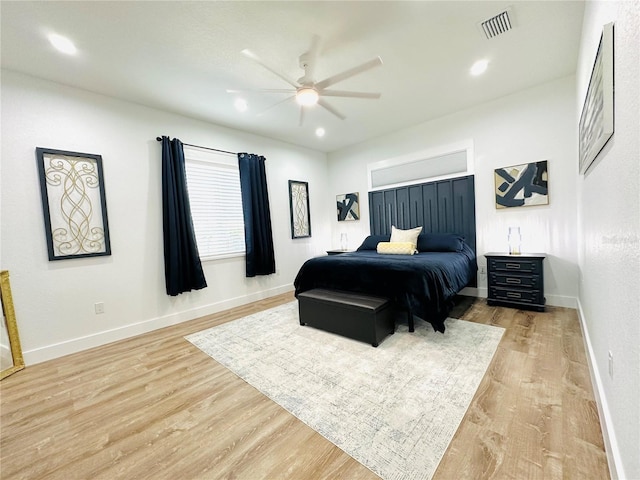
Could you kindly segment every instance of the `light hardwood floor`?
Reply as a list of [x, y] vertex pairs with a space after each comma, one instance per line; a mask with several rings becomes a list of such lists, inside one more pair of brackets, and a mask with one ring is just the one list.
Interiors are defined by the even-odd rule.
[[[269, 399], [183, 339], [185, 335], [293, 300], [292, 294], [287, 294], [27, 368], [0, 382], [0, 479], [248, 479], [374, 479], [378, 477]], [[436, 472], [433, 479], [608, 479], [609, 473], [576, 310], [553, 307], [543, 314], [489, 306], [479, 298], [460, 317], [466, 320], [502, 326], [507, 330], [469, 409]]]

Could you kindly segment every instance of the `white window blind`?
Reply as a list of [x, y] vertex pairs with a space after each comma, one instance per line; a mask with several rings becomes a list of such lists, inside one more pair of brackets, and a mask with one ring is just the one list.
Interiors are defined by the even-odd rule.
[[237, 158], [229, 155], [198, 148], [184, 146], [187, 181], [191, 210], [200, 258], [215, 258], [244, 255], [245, 251], [244, 226], [239, 174]]

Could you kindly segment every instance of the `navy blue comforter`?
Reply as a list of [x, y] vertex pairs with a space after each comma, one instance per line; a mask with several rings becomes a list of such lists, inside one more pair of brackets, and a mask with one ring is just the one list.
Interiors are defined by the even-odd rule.
[[436, 331], [445, 332], [444, 322], [453, 304], [452, 301], [456, 294], [467, 285], [476, 274], [477, 267], [474, 252], [465, 245], [463, 252], [423, 252], [413, 255], [390, 255], [378, 254], [374, 249], [313, 258], [304, 263], [298, 273], [294, 283], [296, 298], [299, 293], [316, 288], [330, 289], [363, 293], [390, 299], [397, 305], [414, 315], [430, 323]]

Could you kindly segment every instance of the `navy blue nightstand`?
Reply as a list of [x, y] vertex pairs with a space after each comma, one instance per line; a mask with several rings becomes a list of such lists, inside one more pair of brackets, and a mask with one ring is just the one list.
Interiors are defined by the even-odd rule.
[[487, 301], [488, 305], [496, 305], [541, 311], [545, 309], [543, 262], [547, 254], [533, 253], [527, 253], [515, 255], [504, 253], [486, 253], [488, 281], [488, 296]]

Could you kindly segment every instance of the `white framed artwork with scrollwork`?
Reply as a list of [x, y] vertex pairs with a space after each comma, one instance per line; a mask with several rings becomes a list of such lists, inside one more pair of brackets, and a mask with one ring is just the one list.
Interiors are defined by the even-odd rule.
[[311, 237], [310, 209], [309, 204], [309, 197], [308, 182], [289, 180], [289, 193], [291, 220], [291, 229], [292, 239], [308, 237]]
[[594, 161], [614, 132], [614, 23], [604, 25], [592, 71], [579, 122], [579, 170], [581, 174], [585, 174], [587, 170]]
[[103, 172], [102, 159], [100, 155], [81, 153], [37, 147], [36, 152], [49, 261], [75, 258], [111, 255]]

